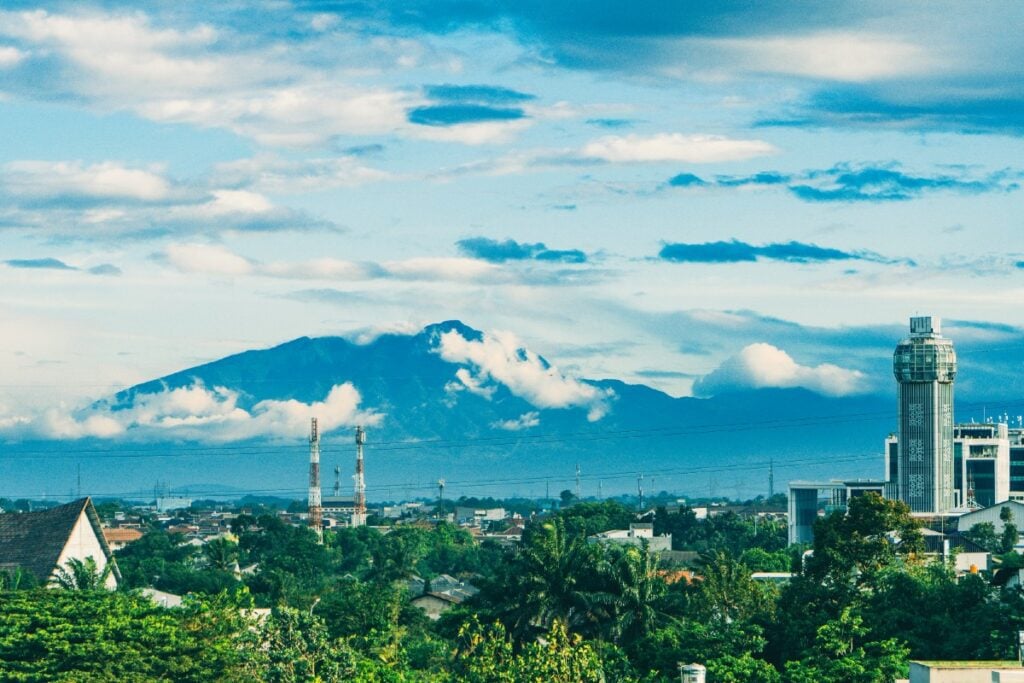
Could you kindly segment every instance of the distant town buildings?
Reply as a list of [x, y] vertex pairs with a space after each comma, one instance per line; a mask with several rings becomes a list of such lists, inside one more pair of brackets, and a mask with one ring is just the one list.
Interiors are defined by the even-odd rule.
[[884, 443], [884, 480], [862, 480], [792, 481], [789, 487], [789, 543], [810, 543], [813, 539], [813, 524], [819, 515], [845, 509], [850, 499], [869, 491], [906, 503], [914, 514], [921, 516], [958, 516], [1013, 500], [1024, 500], [1024, 423], [1010, 427], [1008, 415], [989, 423], [953, 423], [953, 386], [957, 371], [957, 359], [952, 341], [941, 334], [941, 320], [935, 316], [911, 317], [909, 337], [899, 340], [893, 356], [893, 370], [897, 385], [897, 433], [888, 435]]

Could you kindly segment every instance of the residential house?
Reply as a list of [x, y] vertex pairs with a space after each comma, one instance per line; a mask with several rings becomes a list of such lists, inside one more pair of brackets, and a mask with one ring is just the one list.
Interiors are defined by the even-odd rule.
[[105, 583], [108, 588], [115, 589], [121, 577], [109, 545], [105, 539], [100, 519], [89, 497], [60, 506], [35, 512], [0, 514], [0, 571], [13, 571], [18, 569], [29, 572], [41, 583], [50, 582], [61, 568], [65, 568], [71, 559], [84, 561], [91, 557], [101, 572], [110, 567]]

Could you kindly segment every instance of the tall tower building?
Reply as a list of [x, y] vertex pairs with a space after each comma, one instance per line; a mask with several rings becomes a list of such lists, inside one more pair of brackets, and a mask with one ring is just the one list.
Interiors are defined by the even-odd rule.
[[898, 343], [894, 353], [894, 373], [898, 386], [898, 449], [894, 472], [897, 497], [908, 504], [912, 512], [940, 513], [954, 508], [953, 418], [953, 386], [957, 365], [953, 342], [941, 335], [940, 318], [927, 316], [910, 318], [910, 336]]

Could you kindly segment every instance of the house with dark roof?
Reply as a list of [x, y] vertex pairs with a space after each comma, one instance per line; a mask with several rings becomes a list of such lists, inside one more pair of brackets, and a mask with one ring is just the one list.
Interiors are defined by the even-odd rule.
[[50, 582], [60, 568], [64, 568], [72, 557], [84, 561], [91, 556], [101, 572], [109, 565], [111, 569], [106, 578], [106, 587], [115, 589], [120, 579], [120, 573], [104, 535], [100, 519], [89, 497], [50, 509], [24, 513], [0, 513], [0, 570], [9, 572], [19, 569], [30, 573], [42, 584]]

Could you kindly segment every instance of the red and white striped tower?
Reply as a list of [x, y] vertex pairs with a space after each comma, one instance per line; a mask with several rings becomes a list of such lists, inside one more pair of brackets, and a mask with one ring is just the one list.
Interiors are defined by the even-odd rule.
[[361, 426], [357, 426], [355, 432], [355, 439], [357, 450], [356, 468], [354, 478], [354, 512], [352, 518], [352, 526], [361, 526], [365, 524], [367, 515], [366, 510], [364, 469], [363, 447], [366, 437], [365, 432]]
[[323, 532], [322, 519], [321, 492], [319, 463], [320, 465], [320, 445], [317, 418], [313, 417], [311, 421], [309, 486], [308, 497], [308, 523], [317, 535], [318, 542], [322, 543]]

